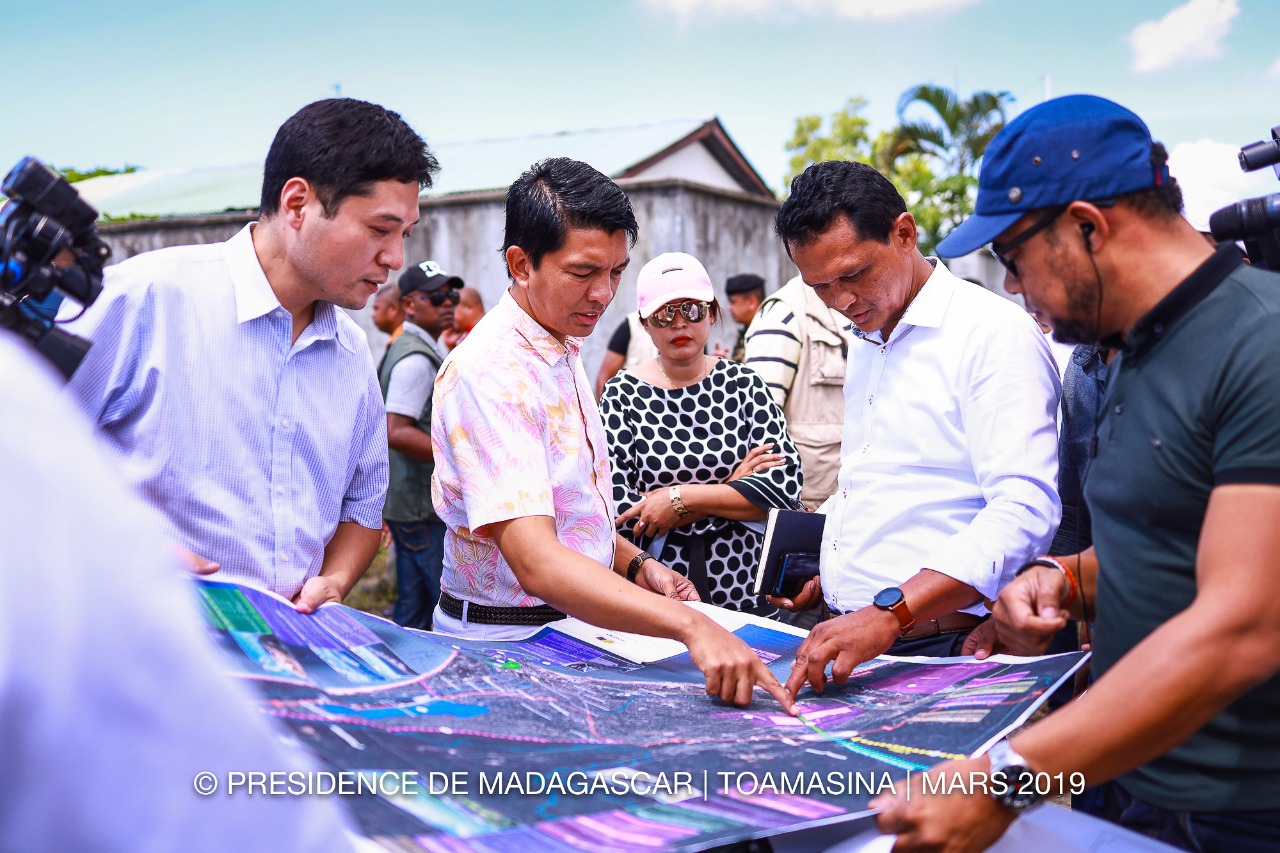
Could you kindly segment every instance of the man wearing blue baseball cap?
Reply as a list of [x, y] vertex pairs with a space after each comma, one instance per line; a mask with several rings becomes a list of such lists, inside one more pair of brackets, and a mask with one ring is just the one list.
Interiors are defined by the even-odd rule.
[[1074, 806], [1184, 849], [1202, 851], [1280, 850], [1280, 597], [1273, 594], [1280, 532], [1280, 277], [1243, 265], [1234, 245], [1214, 251], [1181, 215], [1181, 191], [1167, 172], [1165, 152], [1134, 113], [1100, 97], [1070, 96], [1040, 104], [1009, 124], [988, 147], [980, 178], [976, 212], [938, 247], [943, 255], [965, 254], [989, 243], [1008, 271], [1006, 285], [1050, 317], [1058, 339], [1118, 347], [1096, 436], [1086, 499], [1093, 518], [1094, 548], [1068, 558], [1031, 560], [996, 602], [994, 625], [979, 652], [1038, 653], [1069, 616], [1094, 622], [1094, 683], [1084, 697], [976, 759], [941, 765], [940, 772], [973, 771], [1010, 783], [1002, 792], [881, 798], [878, 826], [900, 836], [895, 850], [980, 850], [994, 841], [1017, 815], [1048, 789], [1091, 787]]

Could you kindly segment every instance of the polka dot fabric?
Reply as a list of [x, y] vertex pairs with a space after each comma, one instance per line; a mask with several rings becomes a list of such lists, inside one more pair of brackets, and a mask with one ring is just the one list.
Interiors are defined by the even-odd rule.
[[[751, 369], [722, 359], [701, 383], [669, 391], [646, 383], [625, 370], [606, 383], [600, 409], [608, 438], [612, 469], [613, 496], [619, 514], [634, 505], [645, 492], [674, 485], [724, 483], [751, 448], [770, 441], [787, 459], [786, 464], [735, 481], [729, 485], [760, 508], [792, 508], [801, 491], [801, 477], [797, 451], [787, 435], [785, 420], [762, 381]], [[731, 609], [752, 609], [764, 601], [751, 594], [763, 536], [738, 522], [714, 515], [675, 529], [660, 556], [661, 561], [682, 574], [689, 575], [693, 536], [704, 543], [710, 603]], [[622, 536], [634, 541], [629, 529]]]

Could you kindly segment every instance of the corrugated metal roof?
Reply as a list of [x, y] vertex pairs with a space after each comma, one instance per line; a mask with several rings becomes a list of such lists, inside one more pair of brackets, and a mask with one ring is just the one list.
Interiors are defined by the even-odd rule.
[[[503, 189], [533, 163], [548, 157], [563, 156], [585, 161], [609, 176], [616, 176], [694, 132], [707, 122], [703, 119], [680, 119], [622, 127], [590, 129], [498, 139], [433, 143], [428, 140], [442, 167], [434, 186], [423, 197]], [[78, 191], [103, 214], [120, 217], [132, 214], [155, 216], [196, 215], [257, 208], [261, 195], [262, 161], [229, 166], [152, 170], [94, 178], [75, 184]]]

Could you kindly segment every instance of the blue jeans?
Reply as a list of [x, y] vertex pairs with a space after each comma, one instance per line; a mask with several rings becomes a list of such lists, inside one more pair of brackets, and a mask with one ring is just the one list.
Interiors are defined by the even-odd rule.
[[439, 597], [441, 576], [443, 569], [444, 540], [447, 526], [441, 521], [411, 522], [387, 521], [395, 545], [397, 596], [393, 612], [393, 620], [404, 627], [428, 630], [432, 627], [432, 614]]
[[1188, 812], [1172, 811], [1152, 805], [1133, 796], [1113, 781], [1086, 790], [1082, 795], [1073, 798], [1072, 808], [1119, 825], [1137, 833], [1194, 853], [1271, 853], [1280, 848], [1280, 810], [1224, 812]]

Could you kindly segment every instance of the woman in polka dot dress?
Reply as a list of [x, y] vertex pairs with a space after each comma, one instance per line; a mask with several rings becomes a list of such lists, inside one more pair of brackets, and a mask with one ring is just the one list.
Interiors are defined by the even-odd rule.
[[600, 408], [609, 441], [613, 492], [621, 534], [645, 549], [662, 548], [655, 557], [692, 580], [704, 601], [731, 609], [770, 613], [774, 610], [751, 592], [764, 536], [743, 522], [763, 521], [769, 508], [797, 508], [801, 482], [798, 453], [787, 435], [785, 420], [762, 381], [750, 368], [704, 354], [711, 323], [718, 319], [719, 309], [709, 277], [698, 260], [684, 253], [666, 253], [649, 262], [640, 272], [638, 286], [640, 316], [660, 355], [619, 374], [606, 384]]

